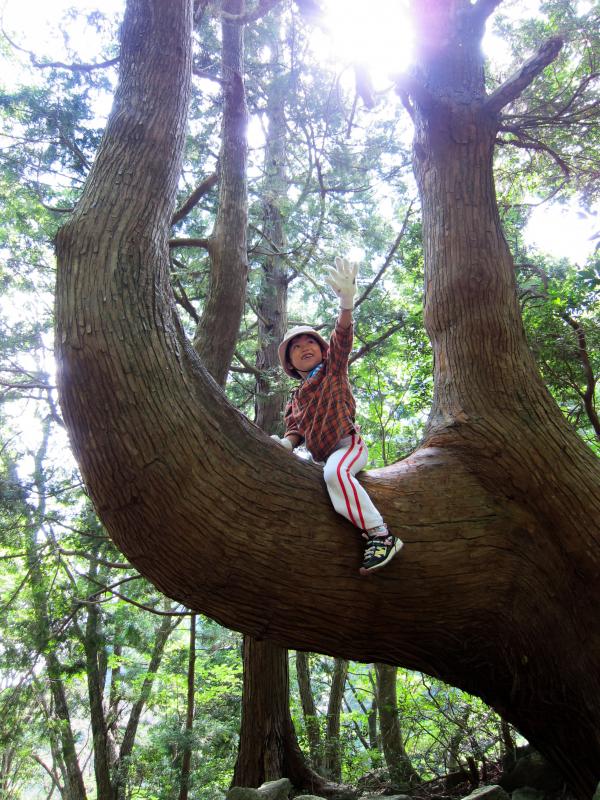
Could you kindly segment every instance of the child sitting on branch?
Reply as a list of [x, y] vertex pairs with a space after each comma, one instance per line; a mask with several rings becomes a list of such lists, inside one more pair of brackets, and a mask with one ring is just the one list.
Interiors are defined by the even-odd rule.
[[340, 300], [340, 311], [329, 343], [310, 326], [297, 326], [286, 333], [279, 347], [279, 359], [286, 374], [301, 381], [299, 387], [294, 391], [285, 411], [285, 436], [273, 436], [281, 445], [291, 451], [303, 442], [315, 462], [324, 465], [324, 479], [335, 510], [360, 529], [366, 542], [361, 574], [368, 574], [386, 565], [403, 546], [402, 541], [390, 533], [381, 515], [355, 476], [367, 463], [368, 453], [355, 422], [356, 406], [348, 378], [348, 361], [353, 339], [352, 314], [356, 289], [357, 267], [338, 257], [326, 280]]

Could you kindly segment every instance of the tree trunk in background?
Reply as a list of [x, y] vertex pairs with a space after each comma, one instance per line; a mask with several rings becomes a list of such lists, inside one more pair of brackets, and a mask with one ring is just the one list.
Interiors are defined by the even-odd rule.
[[[277, 47], [273, 44], [271, 66], [274, 76], [268, 89], [267, 108], [268, 130], [265, 154], [265, 180], [263, 188], [263, 218], [264, 248], [267, 252], [262, 265], [262, 277], [258, 299], [258, 345], [256, 364], [259, 374], [256, 384], [255, 416], [257, 424], [267, 433], [273, 433], [280, 424], [286, 397], [278, 387], [280, 381], [275, 377], [279, 371], [277, 348], [285, 331], [287, 322], [287, 281], [280, 253], [284, 245], [284, 222], [280, 207], [286, 196], [287, 188], [285, 177], [285, 146], [286, 132], [283, 81], [280, 71]], [[314, 790], [315, 785], [323, 783], [309, 768], [299, 747], [289, 708], [289, 658], [287, 650], [269, 641], [257, 641], [246, 635], [243, 653], [244, 685], [239, 751], [233, 778], [234, 785], [257, 786], [264, 781], [282, 777], [290, 778], [296, 790]], [[268, 736], [257, 735], [257, 731], [269, 732]]]
[[[578, 796], [587, 800], [600, 780], [600, 464], [568, 425], [541, 382], [524, 338], [515, 292], [512, 261], [503, 236], [494, 195], [492, 159], [500, 106], [522, 78], [485, 96], [480, 44], [485, 19], [495, 2], [418, 2], [418, 65], [402, 90], [415, 122], [415, 170], [422, 195], [425, 260], [426, 322], [435, 357], [434, 400], [427, 435], [417, 451], [402, 462], [360, 477], [378, 507], [406, 544], [402, 556], [368, 582], [359, 577], [360, 544], [352, 538], [351, 526], [333, 512], [318, 468], [294, 458], [234, 410], [207, 375], [181, 329], [169, 284], [168, 241], [185, 134], [191, 65], [191, 3], [186, 0], [129, 0], [122, 28], [120, 78], [106, 132], [76, 210], [57, 235], [56, 354], [61, 405], [75, 455], [96, 510], [120, 550], [166, 594], [232, 628], [290, 647], [364, 661], [392, 663], [433, 674], [482, 698], [519, 729], [563, 773]], [[540, 51], [549, 64], [552, 47]]]
[[[209, 241], [209, 251], [211, 266], [208, 291], [202, 315], [194, 339], [194, 346], [206, 368], [219, 385], [223, 386], [234, 354], [245, 303], [248, 266], [247, 259], [247, 122], [248, 115], [243, 77], [244, 67], [243, 25], [222, 18], [221, 76], [223, 81], [223, 112], [219, 169], [219, 188], [217, 214], [214, 229]], [[243, 14], [246, 0], [221, 0], [224, 12], [235, 15]]]
[[[100, 654], [104, 648], [100, 619], [100, 611], [98, 603], [90, 603], [87, 607], [87, 618], [83, 638], [83, 644], [86, 661], [86, 671], [93, 745], [93, 759], [97, 796], [107, 800], [116, 800], [116, 788], [113, 782], [111, 757], [112, 753], [110, 746], [104, 708], [104, 678], [100, 665]], [[96, 549], [91, 554], [96, 557], [91, 561], [88, 574], [92, 585], [97, 585], [98, 577], [98, 541], [91, 546]]]
[[394, 788], [398, 788], [404, 791], [420, 781], [418, 773], [413, 769], [410, 759], [405, 750], [400, 725], [397, 703], [397, 692], [396, 688], [397, 672], [397, 667], [383, 664], [375, 664], [376, 672], [378, 708], [383, 749], [385, 759]]
[[260, 372], [256, 386], [255, 421], [259, 428], [270, 434], [275, 432], [280, 425], [288, 394], [281, 386], [281, 371], [278, 358], [278, 346], [287, 329], [287, 302], [288, 278], [284, 260], [280, 254], [285, 248], [284, 220], [281, 209], [287, 197], [288, 185], [286, 175], [286, 139], [287, 131], [285, 109], [285, 101], [288, 77], [281, 67], [277, 43], [273, 42], [271, 50], [271, 80], [267, 89], [267, 134], [264, 169], [265, 179], [262, 191], [263, 203], [263, 236], [262, 248], [265, 252], [262, 267], [260, 290], [257, 301], [258, 311], [258, 342], [256, 366]]
[[[156, 630], [152, 651], [145, 676], [136, 699], [132, 706], [120, 746], [115, 779], [115, 793], [118, 800], [124, 800], [127, 783], [126, 776], [131, 763], [131, 758], [140, 720], [150, 695], [156, 674], [161, 664], [167, 642], [172, 632], [182, 619], [181, 617], [174, 619], [168, 616], [163, 616]], [[165, 611], [167, 605], [165, 600]]]
[[373, 693], [373, 700], [369, 711], [368, 718], [369, 740], [371, 749], [377, 753], [377, 761], [381, 763], [381, 753], [382, 749], [381, 736], [379, 731], [377, 722], [378, 718], [378, 702], [377, 695], [376, 674], [374, 678], [373, 669], [369, 673], [369, 678]]
[[296, 668], [301, 705], [303, 713], [309, 749], [310, 759], [313, 767], [318, 773], [323, 774], [323, 747], [318, 716], [311, 685], [309, 656], [306, 652], [296, 651]]
[[339, 783], [341, 779], [342, 750], [340, 738], [341, 722], [341, 710], [348, 670], [348, 660], [335, 658], [334, 662], [326, 720], [326, 733], [324, 751], [324, 772], [329, 779]]
[[[50, 421], [45, 420], [42, 443], [36, 457], [34, 479], [39, 503], [35, 510], [30, 509], [23, 497], [23, 507], [27, 521], [27, 533], [26, 554], [32, 597], [32, 603], [35, 620], [33, 639], [37, 652], [43, 656], [48, 674], [50, 692], [54, 705], [54, 723], [59, 729], [60, 755], [64, 765], [65, 791], [67, 800], [86, 800], [87, 795], [78, 759], [68, 704], [62, 665], [51, 642], [53, 637], [50, 616], [48, 609], [48, 595], [42, 570], [38, 547], [37, 534], [44, 522], [46, 515], [46, 492], [43, 465], [47, 450]], [[20, 485], [15, 474], [14, 486]]]
[[[241, 746], [234, 772], [232, 785], [258, 787], [262, 782], [287, 776], [295, 787], [300, 787], [314, 794], [329, 794], [335, 789], [309, 768], [298, 745], [289, 710], [288, 655], [286, 649], [246, 636], [244, 640], [244, 664], [260, 665], [262, 672], [258, 672], [255, 668], [245, 670], [242, 713], [242, 730], [253, 737], [252, 746]], [[275, 693], [272, 687], [279, 687]]]
[[190, 618], [189, 649], [188, 664], [187, 687], [187, 700], [184, 747], [181, 767], [180, 782], [179, 800], [188, 800], [191, 771], [192, 740], [194, 713], [195, 687], [196, 632], [196, 623], [197, 617], [194, 613]]

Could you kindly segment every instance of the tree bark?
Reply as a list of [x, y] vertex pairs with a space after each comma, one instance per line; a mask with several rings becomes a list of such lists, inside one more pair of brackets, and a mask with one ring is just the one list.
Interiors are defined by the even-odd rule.
[[[232, 785], [257, 787], [264, 782], [285, 776], [289, 778], [294, 786], [308, 789], [312, 794], [330, 793], [332, 787], [309, 768], [298, 745], [289, 710], [288, 651], [271, 643], [259, 641], [247, 635], [244, 639], [244, 664], [261, 665], [261, 672], [254, 668], [245, 669], [242, 714], [242, 731], [246, 730], [253, 738], [253, 745], [245, 748], [241, 747], [235, 767]], [[285, 685], [284, 691], [273, 692], [272, 687], [278, 687]]]
[[326, 719], [326, 732], [324, 752], [324, 772], [329, 779], [336, 782], [341, 782], [342, 757], [342, 750], [340, 738], [341, 724], [341, 711], [348, 669], [348, 663], [347, 659], [335, 658]]
[[319, 722], [311, 684], [309, 660], [309, 654], [299, 651], [296, 654], [296, 668], [301, 705], [304, 719], [311, 763], [314, 769], [322, 775], [323, 759], [321, 735]]
[[418, 773], [413, 768], [409, 757], [405, 750], [398, 713], [396, 684], [397, 676], [397, 667], [383, 664], [376, 664], [377, 693], [381, 735], [384, 755], [392, 783], [403, 790], [407, 790], [420, 780]]
[[[426, 319], [435, 354], [435, 398], [425, 442], [404, 462], [366, 474], [362, 480], [391, 527], [407, 542], [403, 555], [370, 581], [359, 577], [360, 545], [350, 526], [331, 510], [319, 468], [292, 457], [229, 406], [187, 342], [176, 315], [168, 277], [168, 235], [181, 159], [191, 60], [191, 3], [184, 0], [129, 0], [124, 22], [120, 82], [103, 142], [75, 213], [57, 235], [58, 262], [56, 351], [61, 402], [76, 457], [96, 509], [117, 545], [138, 569], [168, 595], [230, 627], [287, 646], [372, 662], [393, 663], [427, 672], [484, 698], [564, 772], [580, 797], [589, 797], [600, 778], [600, 622], [599, 571], [600, 470], [597, 460], [572, 431], [545, 390], [526, 345], [517, 306], [510, 255], [499, 225], [491, 169], [497, 114], [486, 112], [482, 85], [473, 101], [470, 80], [457, 80], [458, 94], [436, 88], [446, 72], [460, 76], [461, 70], [421, 67], [429, 82], [412, 83], [416, 171], [422, 194], [426, 268]], [[455, 25], [480, 4], [435, 3], [434, 12]], [[471, 59], [480, 45], [463, 48], [449, 35], [444, 58]]]

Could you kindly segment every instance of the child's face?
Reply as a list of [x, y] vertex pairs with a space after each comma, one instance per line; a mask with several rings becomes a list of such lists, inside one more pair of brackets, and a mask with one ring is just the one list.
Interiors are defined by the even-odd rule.
[[311, 335], [307, 334], [303, 334], [294, 337], [288, 347], [288, 359], [294, 369], [303, 374], [308, 373], [323, 361], [323, 356], [321, 347], [317, 339]]

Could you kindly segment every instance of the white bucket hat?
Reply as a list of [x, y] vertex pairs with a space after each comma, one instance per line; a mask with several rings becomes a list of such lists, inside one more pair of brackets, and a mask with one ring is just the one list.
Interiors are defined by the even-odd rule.
[[292, 367], [287, 358], [287, 351], [290, 341], [297, 336], [302, 335], [309, 335], [314, 337], [319, 343], [325, 354], [328, 349], [328, 343], [319, 333], [309, 326], [305, 325], [299, 325], [287, 331], [278, 348], [279, 359], [282, 367], [286, 374], [294, 378], [300, 377], [297, 371]]

